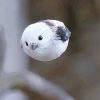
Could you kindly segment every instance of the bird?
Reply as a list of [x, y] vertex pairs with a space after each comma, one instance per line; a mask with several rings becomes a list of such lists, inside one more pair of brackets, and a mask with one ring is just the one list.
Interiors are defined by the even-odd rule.
[[47, 19], [45, 20], [41, 20], [30, 25], [25, 28], [21, 37], [21, 46], [26, 54], [32, 58], [39, 61], [50, 61], [54, 60], [58, 58], [65, 52], [67, 48], [69, 43], [69, 39], [71, 35], [71, 33], [68, 28], [67, 28], [63, 22], [57, 20]]

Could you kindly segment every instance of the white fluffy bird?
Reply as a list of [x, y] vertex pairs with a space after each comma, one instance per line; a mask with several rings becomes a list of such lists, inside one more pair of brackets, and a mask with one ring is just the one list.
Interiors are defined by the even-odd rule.
[[40, 21], [30, 25], [25, 29], [21, 38], [21, 46], [25, 52], [27, 54], [31, 57], [37, 60], [42, 61], [50, 61], [55, 59], [59, 57], [64, 53], [67, 48], [69, 41], [70, 35], [71, 37], [71, 33], [68, 29], [64, 24], [63, 22], [56, 20], [44, 20]]

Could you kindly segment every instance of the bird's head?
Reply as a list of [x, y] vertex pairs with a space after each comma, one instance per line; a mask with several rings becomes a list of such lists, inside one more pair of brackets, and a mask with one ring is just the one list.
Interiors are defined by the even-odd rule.
[[35, 57], [36, 60], [37, 58], [37, 57], [42, 59], [43, 60], [42, 58], [46, 58], [50, 52], [50, 51], [53, 52], [52, 49], [54, 49], [55, 46], [55, 49], [57, 44], [58, 46], [61, 42], [64, 45], [68, 41], [70, 36], [70, 32], [65, 26], [62, 22], [54, 20], [44, 20], [40, 21], [36, 23], [30, 25], [24, 30], [21, 40], [21, 45], [25, 52], [33, 58]]

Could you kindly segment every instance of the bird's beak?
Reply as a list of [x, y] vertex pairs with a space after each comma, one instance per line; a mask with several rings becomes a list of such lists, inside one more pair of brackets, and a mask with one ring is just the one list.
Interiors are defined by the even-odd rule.
[[21, 43], [21, 48], [23, 48], [23, 45]]
[[32, 43], [31, 45], [31, 49], [34, 50], [38, 47], [38, 44]]
[[21, 42], [20, 43], [20, 47], [23, 48], [23, 46]]

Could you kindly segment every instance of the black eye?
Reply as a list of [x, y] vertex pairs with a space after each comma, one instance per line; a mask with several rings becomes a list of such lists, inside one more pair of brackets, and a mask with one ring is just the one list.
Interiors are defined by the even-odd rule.
[[38, 38], [38, 40], [42, 40], [44, 38], [40, 35]]
[[28, 42], [25, 41], [26, 46], [28, 46]]

